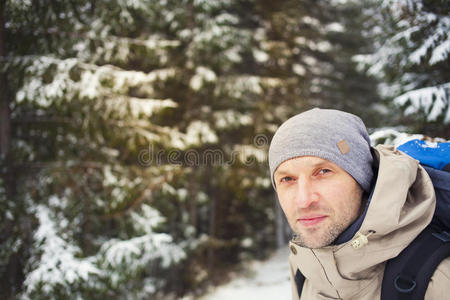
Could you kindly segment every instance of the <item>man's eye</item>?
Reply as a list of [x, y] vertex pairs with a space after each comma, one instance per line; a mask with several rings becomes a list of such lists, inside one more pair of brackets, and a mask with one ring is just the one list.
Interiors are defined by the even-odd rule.
[[332, 171], [328, 169], [322, 169], [320, 170], [319, 170], [318, 174], [321, 175], [327, 174], [328, 173]]
[[280, 182], [288, 182], [293, 180], [293, 178], [288, 176], [284, 176], [286, 177], [282, 177], [280, 180]]

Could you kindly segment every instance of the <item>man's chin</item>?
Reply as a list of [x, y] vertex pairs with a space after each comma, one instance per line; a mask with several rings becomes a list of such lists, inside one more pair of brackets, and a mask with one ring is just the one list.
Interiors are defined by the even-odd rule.
[[303, 242], [299, 245], [302, 247], [312, 249], [316, 249], [321, 248], [327, 246], [327, 245], [323, 243], [311, 242]]
[[329, 242], [323, 234], [319, 229], [314, 229], [316, 230], [308, 230], [308, 233], [307, 233], [300, 231], [296, 231], [296, 236], [293, 241], [298, 245], [305, 248], [315, 249], [324, 247], [329, 245], [332, 241]]

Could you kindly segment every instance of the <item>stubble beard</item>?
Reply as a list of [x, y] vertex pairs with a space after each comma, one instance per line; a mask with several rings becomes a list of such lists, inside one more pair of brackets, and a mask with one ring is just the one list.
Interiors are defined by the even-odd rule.
[[[363, 206], [362, 196], [363, 192], [362, 189], [358, 189], [352, 194], [353, 200], [357, 199], [359, 201], [351, 201], [352, 205], [347, 206], [342, 214], [340, 219], [335, 220], [336, 215], [330, 214], [328, 210], [324, 212], [328, 213], [328, 218], [331, 218], [331, 223], [325, 228], [301, 228], [297, 230], [295, 229], [297, 224], [290, 224], [295, 234], [293, 241], [296, 244], [302, 247], [313, 249], [321, 248], [330, 245], [337, 239], [339, 235], [347, 229], [350, 224], [354, 222], [360, 214]], [[322, 229], [322, 233], [318, 232]], [[326, 222], [330, 220], [323, 220]]]
[[[307, 233], [303, 233], [298, 230], [295, 234], [296, 234], [293, 240], [299, 246], [312, 249], [321, 248], [329, 245], [347, 228], [350, 223], [348, 220], [342, 222], [334, 223], [330, 224], [327, 228], [321, 229], [306, 229]], [[313, 236], [316, 234], [321, 234], [316, 231], [323, 230], [323, 233], [319, 236]]]

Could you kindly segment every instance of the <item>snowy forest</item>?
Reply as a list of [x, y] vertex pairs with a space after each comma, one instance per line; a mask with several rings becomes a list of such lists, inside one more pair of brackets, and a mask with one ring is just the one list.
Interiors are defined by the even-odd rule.
[[267, 152], [270, 141], [277, 127], [291, 116], [312, 107], [335, 108], [354, 113], [364, 119], [374, 143], [395, 143], [410, 136], [450, 138], [450, 3], [446, 0], [271, 0], [68, 0], [1, 0], [0, 8], [0, 299], [195, 299], [203, 295], [209, 286], [222, 283], [241, 262], [267, 257], [274, 249], [286, 245], [289, 235], [269, 178]]

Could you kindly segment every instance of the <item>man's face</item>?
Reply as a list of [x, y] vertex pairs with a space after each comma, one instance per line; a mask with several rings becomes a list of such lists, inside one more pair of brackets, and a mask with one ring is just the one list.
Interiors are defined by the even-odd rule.
[[302, 156], [285, 161], [279, 166], [274, 174], [278, 197], [282, 208], [292, 229], [298, 236], [298, 240], [301, 246], [311, 248], [318, 248], [326, 246], [333, 242], [359, 215], [363, 191], [354, 178], [336, 164], [321, 158], [310, 156]]

